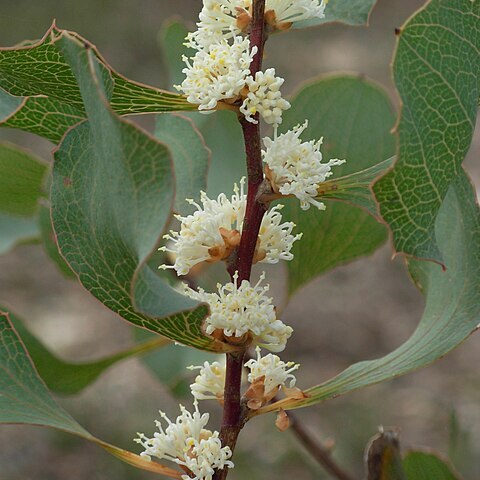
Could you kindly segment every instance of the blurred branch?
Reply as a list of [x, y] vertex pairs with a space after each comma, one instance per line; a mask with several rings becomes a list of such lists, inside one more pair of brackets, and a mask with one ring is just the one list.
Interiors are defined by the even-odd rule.
[[290, 427], [299, 441], [301, 442], [308, 451], [323, 468], [335, 478], [339, 480], [355, 480], [352, 476], [341, 468], [332, 458], [330, 449], [324, 446], [318, 441], [312, 437], [305, 427], [293, 413], [289, 411], [288, 416], [290, 420]]

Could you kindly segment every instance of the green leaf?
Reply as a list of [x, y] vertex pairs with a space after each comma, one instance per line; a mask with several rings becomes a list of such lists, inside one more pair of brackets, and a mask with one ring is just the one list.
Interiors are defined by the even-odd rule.
[[186, 66], [181, 56], [193, 57], [195, 52], [193, 49], [189, 48], [184, 45], [185, 39], [189, 31], [181, 20], [174, 19], [163, 24], [159, 36], [160, 46], [165, 59], [165, 63], [169, 70], [170, 88], [182, 83], [186, 75], [182, 71]]
[[63, 275], [68, 278], [76, 278], [75, 274], [60, 254], [56, 240], [56, 238], [51, 221], [50, 209], [44, 205], [41, 205], [39, 210], [38, 219], [38, 225], [40, 229], [40, 235], [41, 241], [46, 252], [49, 257], [56, 265]]
[[21, 106], [23, 99], [18, 97], [13, 96], [9, 94], [0, 88], [0, 122], [2, 122], [11, 115]]
[[46, 165], [32, 154], [14, 145], [6, 143], [0, 143], [0, 212], [16, 216], [29, 217], [33, 216], [36, 212], [38, 199], [43, 195], [42, 188], [43, 179], [47, 169]]
[[[407, 480], [405, 473], [402, 467], [402, 460], [398, 435], [398, 431], [394, 429], [390, 429], [384, 430], [382, 427], [381, 432], [371, 439], [367, 448], [366, 457], [367, 480]], [[428, 480], [426, 477], [424, 480]]]
[[16, 246], [34, 241], [37, 241], [40, 235], [37, 217], [27, 218], [18, 217], [0, 213], [0, 255], [7, 252]]
[[[0, 87], [12, 96], [23, 97], [22, 102], [13, 110], [15, 102], [1, 94], [0, 99], [0, 125], [23, 129], [46, 137], [57, 143], [67, 129], [85, 117], [85, 111], [79, 87], [70, 66], [59, 48], [63, 35], [74, 36], [78, 41], [92, 48], [100, 62], [102, 76], [112, 78], [112, 84], [107, 96], [114, 110], [120, 115], [164, 112], [184, 110], [196, 110], [195, 106], [187, 102], [185, 96], [165, 91], [128, 80], [112, 69], [89, 43], [77, 34], [58, 29], [54, 24], [39, 42], [24, 46], [0, 49]], [[3, 111], [12, 116], [1, 115]]]
[[38, 375], [27, 353], [23, 344], [10, 321], [7, 313], [0, 311], [0, 424], [19, 423], [50, 427], [70, 433], [96, 443], [110, 453], [123, 461], [139, 468], [179, 479], [181, 475], [176, 471], [154, 462], [148, 461], [137, 455], [107, 443], [94, 437], [80, 425], [62, 408], [55, 401]]
[[[179, 345], [172, 344], [155, 350], [141, 357], [141, 361], [162, 384], [166, 386], [175, 397], [184, 398], [191, 396], [190, 386], [194, 377], [199, 373], [186, 370], [189, 365], [202, 365], [206, 361], [212, 362], [218, 359], [212, 357], [212, 353], [189, 348], [185, 348]], [[146, 342], [154, 338], [152, 334], [143, 330], [135, 329], [134, 333], [137, 341]]]
[[364, 170], [341, 177], [328, 180], [320, 185], [318, 200], [332, 199], [342, 201], [362, 208], [376, 218], [378, 215], [378, 205], [372, 192], [371, 187], [374, 180], [378, 178], [383, 174], [392, 166], [395, 157], [392, 157]]
[[[349, 199], [363, 208], [374, 209], [373, 202], [368, 196], [368, 183], [376, 173], [386, 166], [384, 161], [394, 153], [394, 137], [389, 133], [395, 118], [393, 109], [386, 93], [371, 82], [359, 77], [349, 76], [331, 76], [305, 86], [293, 99], [291, 109], [285, 112], [281, 130], [286, 130], [309, 119], [309, 126], [302, 135], [302, 139], [309, 140], [325, 137], [322, 151], [324, 158], [346, 158], [346, 164], [334, 168], [334, 179], [326, 184], [326, 189], [336, 182], [356, 187], [358, 181], [361, 186], [355, 197], [353, 188]], [[386, 239], [386, 229], [364, 210], [343, 203], [328, 201], [326, 211], [319, 211], [313, 207], [306, 211], [301, 210], [297, 199], [291, 199], [284, 210], [284, 216], [297, 224], [296, 231], [303, 232], [303, 239], [295, 244], [293, 249], [294, 259], [287, 263], [290, 295], [310, 280], [329, 269], [375, 251]]]
[[312, 19], [294, 23], [294, 28], [302, 28], [324, 24], [324, 23], [339, 22], [351, 25], [368, 25], [369, 16], [377, 0], [330, 0], [325, 10], [325, 18], [321, 19]]
[[430, 452], [414, 451], [410, 451], [405, 456], [402, 464], [407, 476], [407, 480], [460, 480], [460, 476], [456, 473], [451, 465], [446, 461], [440, 458], [436, 455]]
[[47, 168], [45, 164], [29, 152], [9, 143], [0, 143], [0, 254], [5, 253], [16, 245], [37, 239], [39, 235], [39, 228], [37, 224], [37, 203], [43, 194], [42, 185]]
[[164, 114], [157, 116], [154, 136], [169, 147], [173, 159], [176, 182], [175, 202], [174, 209], [180, 214], [192, 213], [192, 206], [184, 199], [194, 199], [198, 201], [200, 196], [200, 190], [206, 191], [207, 172], [210, 160], [210, 151], [206, 146], [202, 137], [191, 120], [178, 114]]
[[70, 415], [57, 405], [38, 376], [22, 344], [8, 318], [6, 313], [0, 311], [0, 423], [27, 423], [48, 426], [65, 430], [89, 438], [90, 434], [79, 425]]
[[19, 101], [18, 106], [9, 116], [0, 121], [0, 126], [13, 128], [36, 134], [49, 140], [54, 143], [58, 143], [66, 131], [72, 126], [84, 120], [84, 114], [74, 107], [51, 98], [47, 97], [14, 97], [9, 95], [10, 97]]
[[[190, 114], [192, 119], [204, 138], [206, 144], [211, 151], [211, 159], [207, 182], [207, 193], [211, 198], [223, 193], [233, 192], [233, 184], [246, 175], [245, 149], [240, 125], [234, 112], [218, 110], [213, 114]], [[180, 83], [185, 76], [181, 71], [186, 65], [178, 59], [183, 54], [188, 55], [189, 51], [183, 44], [188, 30], [182, 22], [175, 21], [164, 26], [160, 34], [165, 57], [170, 75], [174, 82]]]
[[55, 155], [52, 189], [52, 219], [61, 253], [87, 289], [110, 309], [132, 323], [182, 343], [202, 349], [221, 350], [229, 347], [202, 333], [202, 323], [208, 312], [207, 306], [191, 300], [175, 291], [144, 263], [156, 247], [162, 232], [170, 221], [175, 181], [169, 152], [166, 147], [130, 123], [123, 121], [107, 108], [99, 89], [100, 83], [91, 49], [87, 49], [74, 37], [64, 34], [59, 42], [62, 54], [69, 61], [81, 88], [89, 120], [68, 132]]
[[335, 377], [322, 384], [306, 390], [308, 398], [299, 401], [283, 400], [265, 409], [265, 411], [294, 408], [314, 404], [409, 372], [425, 366], [442, 357], [461, 343], [478, 328], [480, 321], [480, 291], [478, 281], [480, 277], [480, 211], [476, 199], [476, 193], [463, 171], [452, 184], [437, 219], [436, 234], [440, 250], [444, 257], [446, 265], [445, 271], [436, 263], [411, 260], [409, 265], [411, 273], [416, 283], [425, 294], [426, 298], [425, 312], [416, 330], [408, 340], [390, 354], [378, 359], [356, 363]]
[[[42, 342], [27, 329], [19, 317], [10, 313], [10, 320], [30, 355], [38, 373], [51, 391], [66, 395], [76, 394], [96, 380], [103, 372], [116, 363], [129, 358], [147, 353], [171, 342], [157, 335], [142, 343], [118, 353], [102, 359], [90, 362], [78, 363], [67, 362], [59, 358], [47, 349]], [[0, 305], [0, 310], [7, 310], [6, 306]]]
[[480, 88], [480, 2], [468, 0], [432, 0], [401, 28], [394, 64], [394, 78], [403, 106], [398, 128], [399, 140], [399, 150], [395, 167], [375, 184], [374, 191], [381, 207], [381, 214], [392, 230], [394, 245], [397, 252], [421, 258], [443, 262], [435, 237], [435, 219], [451, 183], [455, 178], [470, 145], [475, 125]]

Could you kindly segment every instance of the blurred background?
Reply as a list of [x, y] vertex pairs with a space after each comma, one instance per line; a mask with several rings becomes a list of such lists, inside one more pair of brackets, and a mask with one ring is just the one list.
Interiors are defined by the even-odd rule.
[[[320, 442], [335, 442], [334, 457], [357, 478], [363, 477], [363, 453], [368, 439], [376, 433], [379, 425], [400, 427], [403, 448], [427, 446], [449, 456], [466, 478], [480, 478], [480, 464], [476, 459], [480, 442], [480, 379], [477, 371], [479, 338], [475, 336], [445, 358], [424, 370], [297, 413]], [[302, 288], [283, 311], [282, 319], [296, 329], [288, 348], [288, 359], [302, 364], [297, 383], [302, 388], [322, 382], [356, 361], [378, 357], [394, 349], [410, 335], [422, 315], [423, 299], [408, 278], [401, 258], [392, 262], [389, 244], [370, 257], [336, 269]], [[193, 25], [202, 3], [198, 0], [3, 0], [0, 15], [0, 46], [11, 46], [23, 40], [40, 38], [55, 18], [59, 27], [76, 31], [96, 45], [105, 58], [117, 71], [135, 80], [162, 87], [169, 83], [157, 35], [163, 23], [177, 15]], [[95, 359], [133, 344], [131, 327], [102, 306], [77, 283], [64, 278], [39, 246], [26, 244], [0, 257], [0, 301], [6, 301], [44, 343], [61, 357], [77, 361]], [[331, 71], [360, 72], [382, 84], [399, 107], [389, 71], [395, 43], [394, 30], [425, 2], [418, 0], [380, 0], [372, 15], [369, 28], [331, 25], [280, 35], [267, 45], [268, 62], [285, 78], [284, 93], [293, 93], [303, 81]], [[130, 360], [115, 366], [76, 397], [59, 397], [59, 402], [85, 427], [101, 438], [136, 452], [138, 448], [131, 440], [139, 430], [151, 434], [159, 407], [175, 418], [178, 403], [139, 359]], [[0, 426], [0, 480], [116, 480], [153, 479], [155, 475], [129, 468], [90, 443], [57, 432], [34, 427]], [[273, 416], [264, 416], [248, 425], [242, 433], [235, 457], [237, 466], [231, 479], [269, 480], [294, 477], [303, 480], [329, 478], [289, 432], [276, 432]], [[0, 139], [19, 143], [51, 161], [51, 143], [20, 132], [0, 130]], [[480, 185], [480, 169], [477, 161], [480, 149], [478, 132], [465, 164], [476, 185]], [[274, 298], [281, 304], [285, 288], [280, 267], [275, 266]], [[217, 423], [219, 410], [213, 403], [208, 407]], [[151, 129], [152, 120], [141, 118], [142, 125]]]

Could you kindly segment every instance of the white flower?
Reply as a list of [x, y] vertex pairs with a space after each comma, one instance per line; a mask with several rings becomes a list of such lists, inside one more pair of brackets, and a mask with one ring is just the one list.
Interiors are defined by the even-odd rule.
[[234, 276], [234, 282], [225, 285], [217, 284], [218, 293], [208, 293], [201, 289], [195, 291], [185, 285], [185, 293], [192, 298], [209, 304], [211, 313], [206, 319], [206, 333], [211, 334], [217, 330], [222, 330], [225, 337], [235, 337], [239, 338], [245, 335], [251, 336], [254, 344], [262, 346], [274, 352], [282, 351], [293, 331], [291, 327], [287, 326], [276, 317], [276, 312], [271, 298], [266, 295], [269, 286], [259, 286], [265, 277], [264, 272], [256, 285], [251, 286], [249, 281], [243, 280], [239, 287], [237, 272]]
[[248, 380], [251, 384], [261, 377], [265, 377], [264, 381], [265, 391], [265, 396], [283, 386], [289, 381], [289, 389], [295, 386], [296, 380], [295, 376], [291, 373], [299, 368], [300, 365], [293, 362], [283, 362], [277, 355], [269, 354], [263, 357], [261, 356], [260, 349], [257, 347], [256, 351], [257, 355], [257, 359], [252, 359], [245, 363], [245, 367], [249, 368]]
[[271, 68], [263, 72], [257, 72], [254, 79], [250, 75], [246, 80], [248, 91], [240, 110], [248, 121], [254, 123], [259, 123], [252, 117], [258, 112], [266, 122], [275, 126], [281, 124], [283, 111], [290, 108], [290, 103], [281, 97], [280, 86], [284, 83], [284, 79], [280, 77], [275, 77], [275, 68]]
[[[173, 231], [163, 237], [170, 242], [158, 250], [172, 253], [175, 257], [175, 262], [173, 266], [163, 265], [159, 268], [174, 268], [179, 275], [186, 275], [194, 265], [204, 261], [214, 262], [226, 259], [239, 244], [241, 235], [246, 205], [246, 195], [244, 191], [244, 178], [240, 182], [240, 189], [235, 183], [234, 194], [229, 200], [223, 192], [216, 200], [209, 199], [205, 193], [201, 192], [201, 206], [193, 201], [188, 201], [198, 209], [193, 214], [185, 217], [176, 215], [181, 224], [179, 232]], [[299, 239], [301, 235], [291, 235], [295, 224], [291, 222], [281, 222], [282, 218], [279, 212], [282, 206], [276, 206], [266, 213], [261, 224], [258, 244], [254, 261], [260, 261], [264, 263], [276, 263], [281, 259], [289, 260], [293, 257], [290, 251], [295, 241]]]
[[[196, 31], [188, 34], [186, 45], [196, 49], [206, 48], [211, 44], [223, 39], [227, 40], [247, 29], [250, 19], [252, 0], [203, 0], [203, 7], [200, 13]], [[274, 20], [273, 27], [279, 24], [287, 24], [313, 18], [324, 18], [324, 11], [328, 0], [267, 0], [265, 10], [274, 12]]]
[[181, 85], [174, 87], [186, 93], [188, 102], [199, 105], [198, 110], [210, 110], [215, 108], [219, 100], [235, 100], [246, 83], [246, 79], [250, 72], [250, 64], [257, 50], [256, 45], [250, 50], [250, 40], [236, 35], [231, 45], [226, 39], [210, 44], [207, 48], [198, 50], [192, 59], [182, 56], [187, 67], [182, 70], [187, 75]]
[[291, 233], [295, 225], [293, 222], [286, 222], [282, 223], [282, 217], [279, 211], [284, 208], [285, 205], [277, 204], [266, 213], [262, 221], [259, 233], [259, 244], [260, 246], [258, 255], [261, 257], [265, 251], [265, 258], [260, 262], [269, 263], [277, 263], [280, 259], [288, 261], [293, 259], [293, 255], [290, 251], [295, 241], [301, 239], [302, 233], [293, 236]]
[[266, 0], [266, 11], [271, 10], [275, 10], [276, 19], [278, 23], [295, 22], [306, 20], [312, 18], [325, 18], [324, 11], [328, 0]]
[[250, 16], [247, 12], [251, 4], [250, 0], [204, 0], [202, 9], [199, 15], [199, 21], [197, 24], [197, 30], [188, 34], [186, 45], [192, 48], [199, 49], [206, 48], [213, 43], [223, 40], [228, 40], [233, 37], [240, 34], [241, 30], [238, 25], [239, 16], [242, 15]]
[[225, 376], [226, 369], [224, 364], [217, 362], [210, 363], [206, 361], [202, 366], [194, 366], [186, 367], [190, 370], [200, 370], [200, 371], [193, 384], [190, 385], [192, 394], [197, 400], [214, 399], [222, 399], [224, 394]]
[[244, 181], [243, 177], [240, 182], [240, 189], [236, 183], [234, 189], [234, 195], [229, 200], [223, 192], [214, 200], [209, 199], [205, 192], [201, 192], [201, 206], [192, 200], [187, 200], [198, 209], [193, 214], [185, 217], [179, 215], [175, 216], [181, 223], [180, 232], [172, 231], [163, 237], [171, 242], [167, 247], [162, 247], [158, 250], [171, 252], [176, 256], [175, 263], [172, 267], [163, 264], [160, 268], [174, 268], [179, 275], [185, 275], [195, 265], [203, 261], [217, 261], [228, 257], [233, 249], [240, 243], [240, 231], [244, 216], [246, 203], [246, 196], [244, 192]]
[[155, 432], [153, 438], [147, 438], [143, 433], [138, 433], [138, 438], [134, 440], [146, 449], [140, 455], [150, 460], [152, 456], [162, 459], [170, 460], [180, 465], [187, 467], [194, 476], [182, 475], [183, 480], [212, 480], [215, 469], [232, 468], [233, 464], [229, 459], [232, 455], [231, 448], [222, 446], [217, 432], [212, 432], [204, 428], [207, 424], [209, 419], [209, 413], [201, 414], [198, 410], [198, 405], [195, 401], [195, 410], [193, 414], [189, 412], [180, 404], [181, 415], [177, 417], [175, 423], [170, 421], [164, 412], [160, 412], [162, 419], [166, 421], [168, 427], [164, 430], [160, 421], [155, 422], [159, 432]]
[[325, 205], [317, 200], [319, 184], [323, 182], [332, 174], [331, 167], [345, 163], [345, 160], [333, 159], [323, 164], [320, 149], [323, 139], [316, 141], [302, 142], [300, 138], [301, 133], [308, 127], [308, 120], [302, 126], [298, 125], [291, 130], [272, 139], [264, 138], [266, 150], [262, 152], [264, 161], [267, 165], [266, 172], [274, 190], [284, 195], [294, 195], [300, 200], [302, 209], [307, 210], [311, 204], [321, 210], [325, 210]]

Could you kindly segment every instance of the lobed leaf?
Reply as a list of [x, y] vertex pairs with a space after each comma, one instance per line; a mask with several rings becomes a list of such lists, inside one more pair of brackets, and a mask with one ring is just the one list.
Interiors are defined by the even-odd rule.
[[55, 428], [81, 437], [89, 441], [96, 443], [110, 453], [123, 461], [139, 468], [168, 476], [172, 478], [180, 479], [181, 473], [157, 463], [148, 461], [137, 455], [107, 443], [94, 437], [80, 425], [61, 407], [57, 404], [40, 378], [12, 324], [7, 313], [0, 311], [0, 424], [19, 423]]
[[82, 43], [91, 47], [100, 63], [101, 76], [111, 79], [110, 89], [106, 95], [115, 111], [120, 115], [188, 110], [196, 110], [195, 106], [187, 102], [185, 96], [165, 91], [128, 80], [112, 69], [90, 43], [75, 33], [59, 29], [54, 24], [40, 41], [32, 44], [0, 49], [0, 88], [6, 92], [0, 92], [0, 125], [21, 129], [44, 136], [52, 141], [57, 143], [68, 129], [86, 117], [81, 93], [74, 74], [59, 45], [64, 35], [72, 36]]
[[438, 215], [436, 225], [436, 237], [446, 265], [444, 272], [438, 264], [413, 260], [409, 262], [410, 271], [415, 281], [426, 296], [426, 307], [422, 318], [416, 330], [408, 340], [391, 353], [379, 359], [356, 363], [335, 377], [306, 391], [308, 398], [301, 400], [283, 400], [265, 408], [264, 411], [296, 408], [314, 404], [346, 393], [361, 388], [402, 375], [425, 366], [442, 357], [461, 343], [478, 328], [480, 321], [480, 292], [478, 280], [480, 276], [480, 212], [475, 192], [466, 175], [463, 171], [452, 184]]
[[92, 50], [86, 48], [74, 37], [64, 33], [59, 43], [62, 55], [68, 60], [80, 86], [89, 120], [70, 130], [56, 151], [51, 195], [53, 225], [61, 252], [84, 286], [105, 305], [130, 322], [184, 344], [207, 350], [223, 350], [229, 347], [205, 335], [202, 330], [202, 323], [208, 312], [208, 306], [191, 300], [175, 291], [144, 263], [156, 247], [162, 232], [170, 221], [175, 182], [169, 149], [130, 123], [123, 121], [108, 108], [101, 93], [104, 89]]
[[386, 229], [367, 212], [375, 209], [369, 190], [369, 184], [386, 165], [384, 160], [394, 153], [394, 139], [390, 132], [394, 119], [394, 112], [386, 93], [371, 82], [359, 77], [342, 75], [327, 77], [307, 85], [293, 98], [291, 109], [285, 112], [282, 130], [286, 130], [309, 119], [309, 125], [302, 135], [302, 140], [312, 140], [324, 137], [322, 152], [325, 159], [336, 158], [345, 158], [348, 162], [333, 169], [334, 179], [320, 185], [321, 197], [348, 200], [358, 207], [328, 200], [326, 211], [319, 211], [313, 207], [306, 211], [301, 210], [297, 199], [289, 199], [283, 215], [297, 224], [296, 231], [303, 232], [302, 240], [295, 243], [292, 252], [295, 258], [287, 263], [290, 294], [315, 277], [334, 267], [375, 251], [386, 239]]
[[432, 0], [401, 28], [394, 63], [394, 78], [403, 106], [398, 126], [399, 148], [395, 167], [375, 184], [374, 191], [380, 206], [381, 214], [390, 227], [396, 251], [411, 256], [443, 262], [435, 236], [435, 225], [436, 217], [451, 183], [455, 180], [471, 142], [475, 124], [480, 88], [480, 2], [468, 0]]

